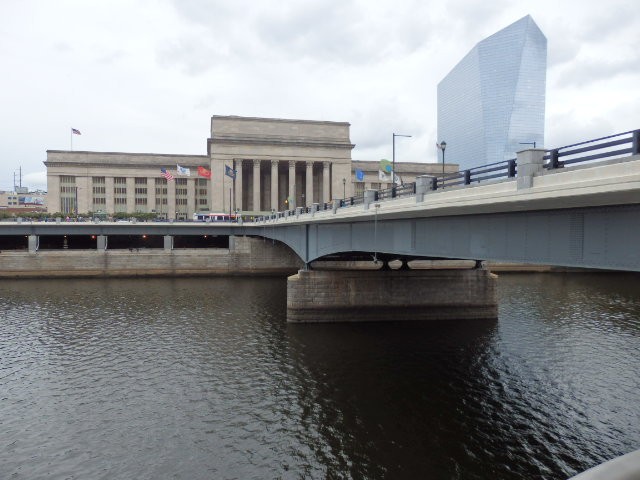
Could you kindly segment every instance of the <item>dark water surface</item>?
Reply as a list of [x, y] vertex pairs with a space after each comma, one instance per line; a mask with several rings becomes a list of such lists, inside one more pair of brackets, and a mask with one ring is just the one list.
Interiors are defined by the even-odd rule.
[[507, 274], [499, 278], [500, 316], [498, 321], [375, 324], [289, 325], [285, 323], [286, 281], [281, 279], [191, 279], [0, 281], [0, 479], [175, 479], [364, 478], [563, 479], [612, 457], [640, 448], [640, 276], [620, 274]]

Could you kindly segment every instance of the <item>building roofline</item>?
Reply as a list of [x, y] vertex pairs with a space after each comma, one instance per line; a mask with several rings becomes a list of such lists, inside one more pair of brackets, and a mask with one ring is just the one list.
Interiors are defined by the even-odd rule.
[[[400, 161], [396, 160], [395, 162], [396, 166], [400, 165], [401, 166], [414, 166], [433, 165], [437, 165], [441, 166], [443, 162], [410, 162]], [[376, 165], [380, 163], [380, 160], [360, 160], [352, 159], [352, 164], [374, 164]], [[445, 165], [459, 165], [456, 163], [446, 162]]]
[[117, 155], [138, 156], [147, 156], [170, 157], [187, 157], [210, 158], [206, 155], [188, 154], [170, 154], [148, 153], [115, 152], [82, 151], [62, 150], [46, 150], [46, 153], [82, 154], [99, 155], [113, 156]]
[[244, 121], [259, 121], [268, 122], [295, 123], [327, 125], [331, 125], [350, 126], [349, 122], [326, 121], [318, 120], [290, 119], [279, 118], [257, 117], [251, 117], [231, 115], [214, 115], [211, 117], [212, 121], [215, 119], [224, 119]]

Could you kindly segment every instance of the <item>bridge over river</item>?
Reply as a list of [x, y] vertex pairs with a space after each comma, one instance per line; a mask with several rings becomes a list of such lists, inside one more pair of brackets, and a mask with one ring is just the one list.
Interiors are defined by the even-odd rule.
[[[106, 251], [109, 238], [124, 236], [163, 237], [162, 248], [171, 253], [177, 237], [213, 237], [256, 236], [284, 243], [300, 257], [306, 268], [290, 279], [290, 319], [297, 321], [352, 318], [357, 311], [359, 319], [487, 317], [496, 316], [492, 275], [480, 268], [464, 272], [414, 271], [407, 264], [413, 259], [475, 259], [477, 268], [486, 260], [640, 272], [640, 130], [551, 150], [531, 149], [518, 153], [518, 158], [445, 176], [418, 178], [417, 182], [385, 191], [366, 191], [364, 195], [293, 211], [276, 212], [249, 222], [229, 223], [159, 222], [1, 222], [0, 237], [27, 236], [29, 252], [38, 252], [41, 236], [82, 236], [94, 238], [96, 251]], [[312, 272], [308, 267], [315, 260], [370, 260], [380, 267], [380, 271], [354, 272]], [[402, 260], [400, 270], [388, 269], [390, 260]], [[425, 291], [436, 292], [426, 304], [421, 300]], [[434, 282], [446, 287], [434, 289]]]

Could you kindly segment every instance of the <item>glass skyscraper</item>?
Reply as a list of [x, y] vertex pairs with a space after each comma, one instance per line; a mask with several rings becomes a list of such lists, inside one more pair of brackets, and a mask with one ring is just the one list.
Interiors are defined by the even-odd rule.
[[544, 146], [544, 132], [547, 44], [546, 38], [531, 17], [528, 15], [478, 43], [451, 71], [438, 85], [438, 142], [447, 141], [445, 162], [460, 164], [460, 170], [515, 158], [517, 151], [532, 147], [534, 141], [537, 147]]

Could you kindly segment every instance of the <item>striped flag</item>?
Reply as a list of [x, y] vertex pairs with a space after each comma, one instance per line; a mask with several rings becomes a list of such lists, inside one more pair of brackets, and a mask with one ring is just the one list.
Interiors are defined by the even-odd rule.
[[78, 130], [74, 128], [71, 128], [72, 134], [81, 135], [81, 132]]
[[160, 171], [161, 171], [161, 175], [168, 181], [170, 181], [174, 180], [174, 178], [172, 174], [164, 168], [161, 168]]

